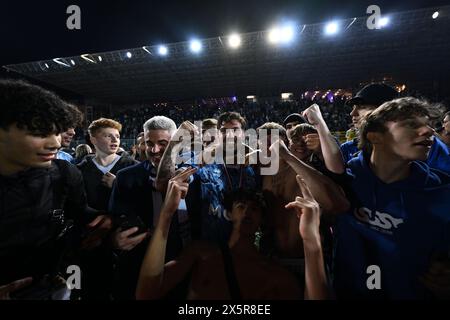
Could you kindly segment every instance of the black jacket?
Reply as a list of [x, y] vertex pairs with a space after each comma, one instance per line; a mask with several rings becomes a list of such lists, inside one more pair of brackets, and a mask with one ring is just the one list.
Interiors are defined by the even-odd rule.
[[[96, 166], [93, 161], [94, 157], [86, 157], [77, 167], [79, 168], [83, 176], [86, 191], [87, 199], [89, 206], [98, 210], [107, 211], [110, 195], [112, 190], [102, 184], [101, 181], [104, 174]], [[109, 172], [116, 175], [119, 170], [138, 163], [127, 155], [123, 155]]]
[[32, 276], [37, 279], [42, 275], [53, 272], [62, 253], [65, 248], [66, 243], [58, 239], [64, 225], [54, 218], [54, 210], [63, 208], [66, 221], [73, 220], [75, 227], [78, 231], [95, 216], [96, 212], [91, 210], [87, 206], [82, 176], [75, 166], [64, 160], [54, 160], [49, 168], [34, 168], [9, 176], [0, 176], [0, 285], [25, 277]]
[[[152, 192], [153, 188], [149, 179], [152, 172], [155, 174], [155, 169], [148, 160], [130, 167], [120, 170], [117, 174], [110, 200], [109, 211], [116, 218], [121, 215], [132, 216], [139, 216], [146, 226], [150, 229], [153, 224], [153, 201]], [[148, 238], [131, 250], [124, 252], [118, 252], [118, 262], [116, 270], [116, 277], [114, 281], [114, 297], [117, 299], [134, 299], [137, 282], [141, 265], [150, 239]], [[174, 259], [178, 255], [181, 250], [181, 240], [177, 232], [178, 228], [177, 215], [175, 214], [170, 227], [166, 255], [166, 261]]]

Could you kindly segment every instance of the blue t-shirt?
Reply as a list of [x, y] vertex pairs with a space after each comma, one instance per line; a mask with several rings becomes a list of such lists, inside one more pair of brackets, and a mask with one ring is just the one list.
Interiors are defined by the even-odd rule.
[[[412, 162], [410, 176], [404, 180], [388, 184], [383, 182], [374, 175], [362, 153], [349, 162], [347, 174], [351, 204], [351, 211], [338, 217], [336, 228], [336, 241], [334, 263], [336, 296], [340, 298], [425, 299], [431, 295], [420, 282], [418, 278], [428, 270], [431, 256], [435, 253], [447, 254], [450, 247], [450, 177], [444, 173], [430, 168], [423, 162]], [[379, 266], [381, 274], [381, 289], [368, 289], [367, 282], [372, 273], [367, 270], [370, 265]]]
[[450, 174], [450, 148], [441, 140], [435, 136], [434, 142], [431, 148], [428, 156], [427, 163], [430, 167], [443, 171], [448, 174]]
[[226, 244], [233, 228], [230, 219], [229, 214], [224, 207], [224, 196], [227, 191], [236, 190], [240, 188], [251, 190], [259, 189], [259, 184], [258, 179], [252, 167], [248, 166], [231, 167], [227, 166], [225, 171], [225, 165], [213, 163], [202, 167], [193, 175], [193, 179], [190, 184], [187, 198], [189, 215], [194, 215], [200, 212], [200, 239], [221, 244]]
[[343, 155], [344, 161], [346, 163], [356, 156], [360, 150], [358, 148], [358, 141], [355, 137], [355, 139], [346, 142], [342, 144], [341, 145], [340, 147], [342, 155]]

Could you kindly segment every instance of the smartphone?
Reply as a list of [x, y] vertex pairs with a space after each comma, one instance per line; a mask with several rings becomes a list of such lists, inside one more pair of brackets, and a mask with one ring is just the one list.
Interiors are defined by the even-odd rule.
[[141, 218], [138, 216], [132, 215], [134, 216], [128, 216], [123, 214], [119, 216], [117, 224], [121, 229], [123, 231], [127, 230], [131, 228], [137, 227], [139, 229], [134, 233], [129, 237], [139, 234], [144, 233], [148, 231], [148, 227], [146, 227]]

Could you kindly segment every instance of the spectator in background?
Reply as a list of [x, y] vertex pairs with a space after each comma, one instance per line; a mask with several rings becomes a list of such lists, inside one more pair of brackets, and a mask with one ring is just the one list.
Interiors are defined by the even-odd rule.
[[434, 137], [434, 141], [428, 156], [427, 163], [430, 167], [435, 168], [450, 174], [450, 116], [450, 112], [444, 114], [442, 125], [442, 129], [439, 134], [437, 131]]
[[[352, 106], [353, 108], [350, 114], [354, 126], [356, 130], [359, 130], [359, 125], [362, 118], [371, 111], [375, 109], [385, 102], [393, 99], [398, 96], [398, 92], [393, 88], [385, 84], [379, 83], [371, 83], [363, 88], [351, 99], [347, 101], [347, 105]], [[342, 144], [340, 148], [345, 162], [346, 163], [359, 153], [358, 143], [360, 143], [356, 137], [353, 140]]]
[[140, 162], [144, 161], [147, 159], [146, 154], [146, 147], [145, 143], [144, 132], [140, 132], [137, 137], [136, 139], [136, 143], [132, 148], [131, 157], [136, 160]]
[[77, 146], [75, 150], [75, 157], [73, 163], [76, 165], [83, 161], [84, 158], [88, 155], [92, 154], [92, 150], [90, 146], [87, 144], [81, 144]]
[[211, 144], [214, 143], [218, 133], [217, 126], [217, 120], [215, 119], [210, 118], [208, 119], [204, 119], [202, 122], [202, 136], [203, 146], [206, 147]]

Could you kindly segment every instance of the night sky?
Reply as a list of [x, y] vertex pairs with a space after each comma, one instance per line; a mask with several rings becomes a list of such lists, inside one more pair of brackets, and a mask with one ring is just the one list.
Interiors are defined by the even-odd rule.
[[[237, 1], [199, 1], [195, 0], [173, 1], [113, 1], [43, 0], [39, 1], [3, 0], [1, 4], [0, 19], [0, 36], [1, 42], [0, 61], [1, 65], [76, 55], [84, 53], [99, 52], [172, 42], [185, 41], [192, 37], [205, 38], [227, 34], [232, 31], [245, 32], [264, 30], [283, 18], [300, 23], [310, 23], [323, 22], [333, 18], [345, 18], [366, 15], [366, 8], [373, 3], [379, 5], [382, 13], [450, 4], [450, 0], [439, 1], [417, 0], [389, 1], [372, 0], [368, 1], [283, 1], [279, 0]], [[71, 3], [81, 7], [81, 30], [71, 31], [66, 28], [66, 9]]]

